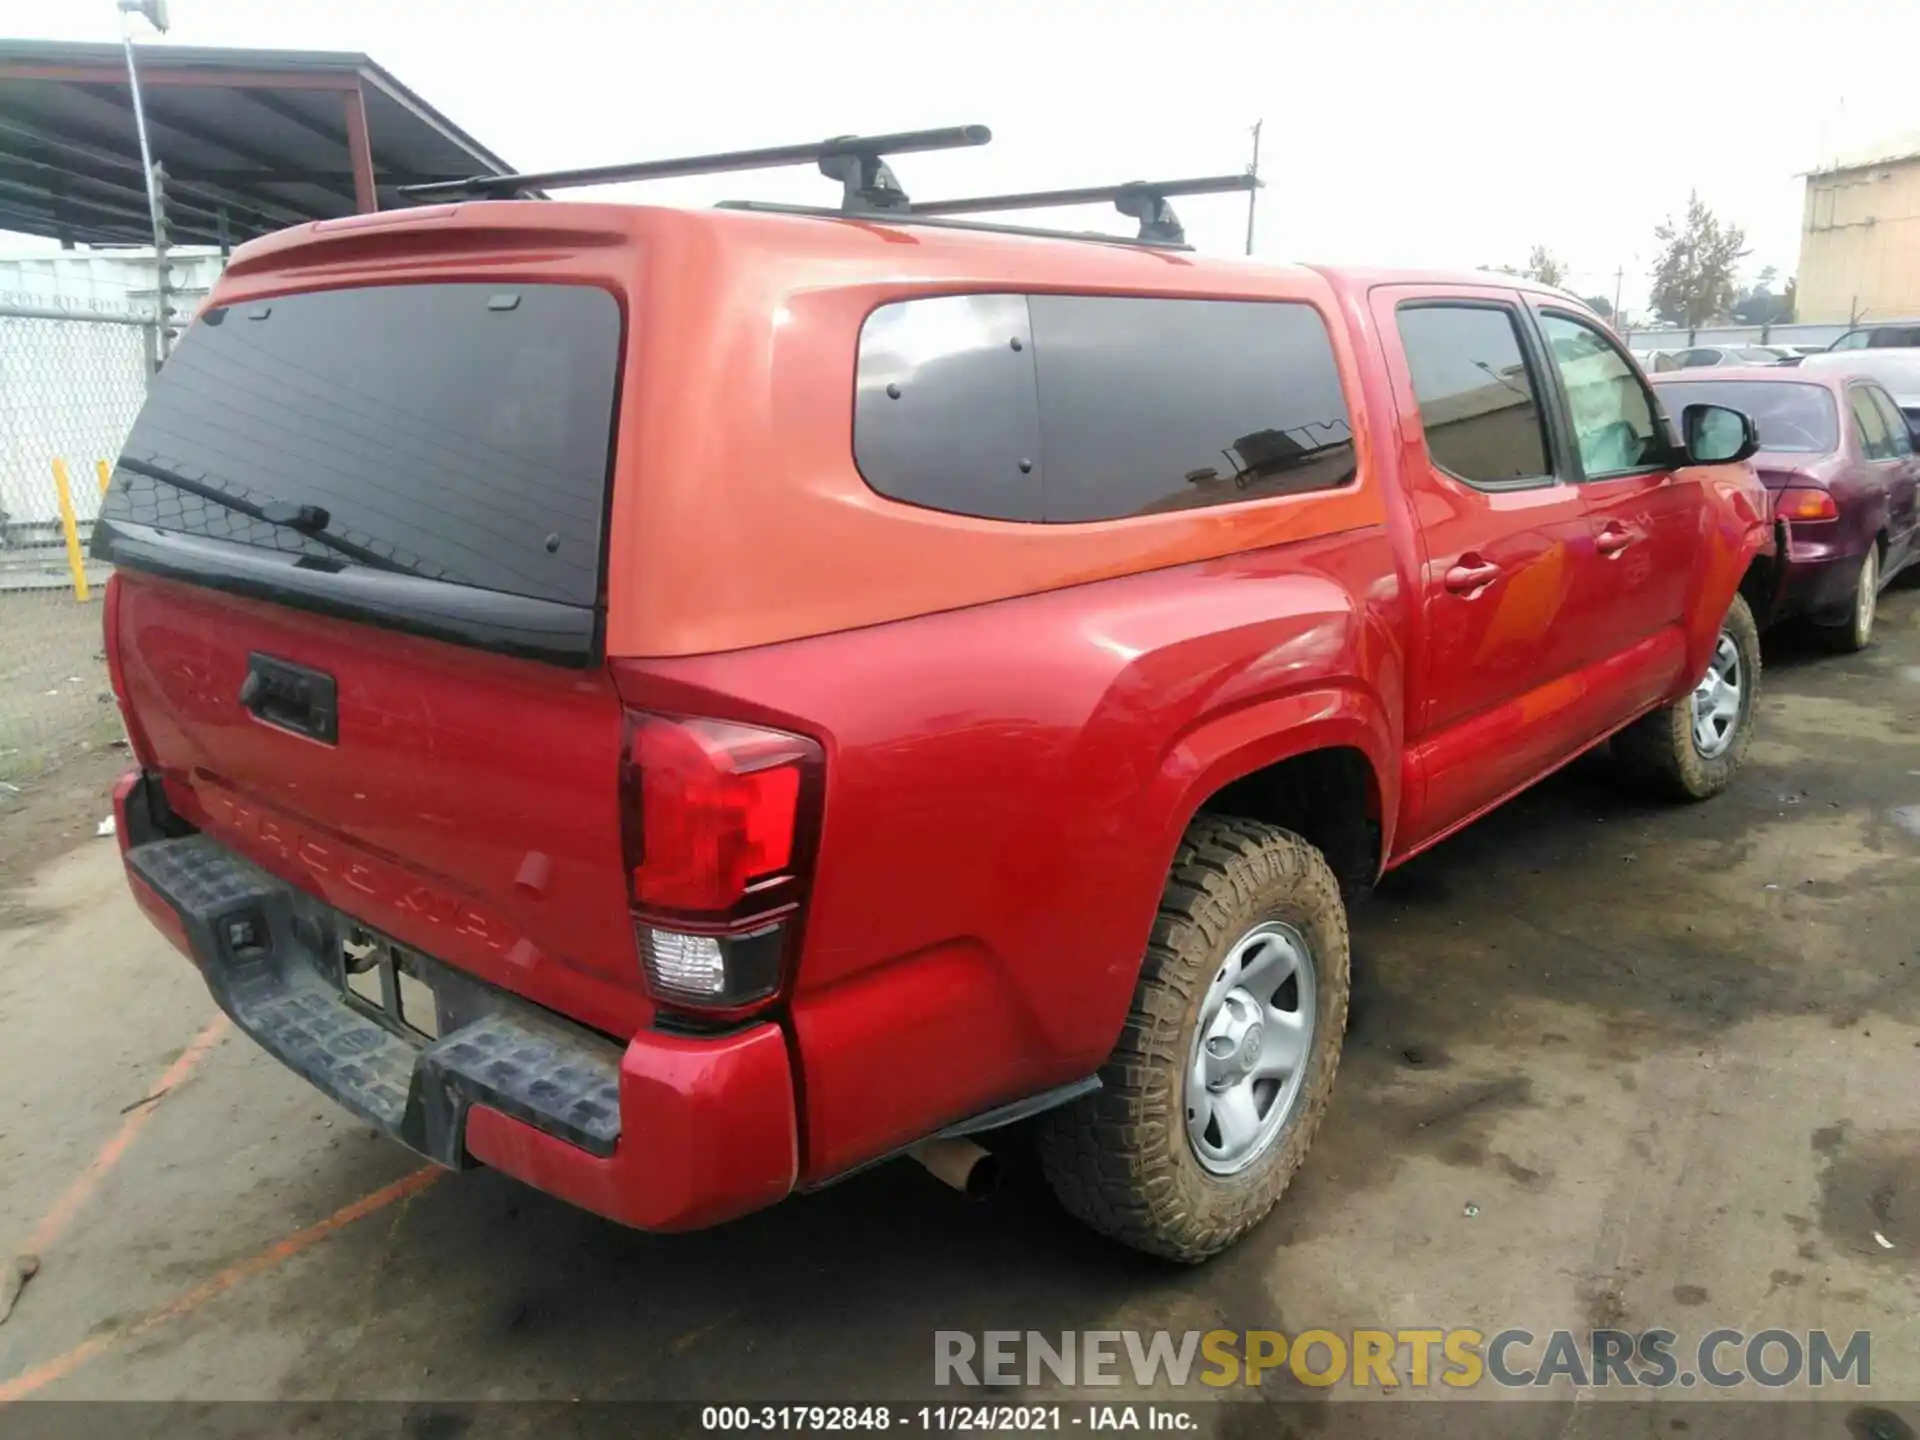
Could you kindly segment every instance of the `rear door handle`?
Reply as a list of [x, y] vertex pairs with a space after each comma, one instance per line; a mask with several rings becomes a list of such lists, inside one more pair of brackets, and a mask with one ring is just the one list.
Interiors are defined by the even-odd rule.
[[1496, 564], [1483, 561], [1468, 563], [1462, 562], [1449, 569], [1444, 576], [1444, 584], [1449, 591], [1462, 594], [1469, 594], [1485, 587], [1498, 577], [1501, 568]]
[[1595, 541], [1595, 549], [1600, 555], [1610, 557], [1620, 553], [1641, 539], [1639, 532], [1617, 524], [1611, 524], [1597, 534]]

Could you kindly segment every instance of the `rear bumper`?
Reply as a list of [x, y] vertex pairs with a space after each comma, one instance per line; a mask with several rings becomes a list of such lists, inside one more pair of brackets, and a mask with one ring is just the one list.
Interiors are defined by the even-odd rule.
[[[263, 871], [203, 834], [165, 835], [146, 782], [134, 774], [115, 791], [116, 814], [130, 884], [141, 909], [196, 963], [218, 1005], [263, 1048], [357, 1115], [431, 1160], [455, 1169], [478, 1161], [623, 1224], [654, 1230], [697, 1229], [774, 1202], [792, 1190], [797, 1172], [796, 1108], [785, 1040], [779, 1027], [765, 1023], [716, 1039], [644, 1032], [625, 1047], [429, 960], [443, 1020], [439, 1038], [428, 1042], [348, 1001], [337, 969], [339, 912]], [[234, 922], [250, 925], [253, 943], [236, 949]]]
[[1811, 527], [1790, 531], [1787, 545], [1782, 552], [1771, 620], [1810, 616], [1816, 619], [1840, 618], [1850, 605], [1856, 579], [1865, 555], [1864, 547], [1848, 551], [1843, 544], [1808, 534]]

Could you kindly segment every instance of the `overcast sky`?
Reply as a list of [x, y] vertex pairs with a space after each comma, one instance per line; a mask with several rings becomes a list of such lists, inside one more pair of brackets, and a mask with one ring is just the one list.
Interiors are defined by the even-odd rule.
[[[1575, 290], [1610, 295], [1622, 267], [1629, 310], [1644, 294], [1656, 223], [1684, 207], [1690, 187], [1749, 236], [1748, 272], [1796, 264], [1802, 171], [1820, 157], [1920, 125], [1909, 73], [1920, 45], [1920, 7], [1910, 0], [1518, 0], [1514, 3], [1231, 3], [1227, 0], [927, 0], [650, 4], [589, 0], [171, 0], [172, 34], [160, 43], [364, 51], [510, 163], [533, 170], [966, 122], [990, 124], [996, 140], [983, 150], [902, 158], [896, 168], [916, 198], [1225, 172], [1245, 167], [1251, 123], [1264, 118], [1257, 253], [1275, 258], [1460, 267], [1519, 262], [1540, 242], [1571, 265]], [[802, 170], [628, 187], [613, 194], [693, 205], [739, 196], [831, 203], [830, 182]], [[0, 0], [0, 35], [115, 40], [113, 0]], [[1240, 252], [1246, 201], [1229, 195], [1180, 202], [1191, 238], [1202, 250]], [[1125, 227], [1110, 211], [1072, 212], [1076, 225]]]

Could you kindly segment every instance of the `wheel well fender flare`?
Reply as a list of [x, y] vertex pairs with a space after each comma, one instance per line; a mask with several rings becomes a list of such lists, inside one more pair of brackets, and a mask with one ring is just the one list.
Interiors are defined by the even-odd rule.
[[1272, 766], [1317, 752], [1349, 750], [1358, 752], [1367, 770], [1369, 817], [1380, 825], [1379, 857], [1389, 853], [1400, 802], [1400, 731], [1376, 697], [1356, 684], [1319, 686], [1264, 700], [1204, 719], [1181, 734], [1165, 755], [1155, 784], [1170, 798], [1160, 809], [1167, 819], [1159, 838], [1158, 853], [1169, 868], [1181, 837], [1206, 802], [1234, 782]]

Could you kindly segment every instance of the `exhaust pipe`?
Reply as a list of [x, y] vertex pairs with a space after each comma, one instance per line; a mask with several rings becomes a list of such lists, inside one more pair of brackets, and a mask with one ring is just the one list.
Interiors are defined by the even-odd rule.
[[929, 1139], [910, 1147], [907, 1153], [937, 1179], [973, 1200], [983, 1199], [998, 1187], [1001, 1165], [991, 1152], [965, 1138], [950, 1137]]

